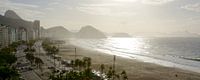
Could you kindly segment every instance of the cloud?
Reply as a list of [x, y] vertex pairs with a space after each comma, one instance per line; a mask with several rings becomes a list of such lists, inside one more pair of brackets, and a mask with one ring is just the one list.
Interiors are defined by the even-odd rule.
[[0, 5], [0, 13], [3, 14], [4, 14], [6, 10], [14, 10], [17, 14], [23, 18], [30, 20], [37, 19], [43, 17], [44, 13], [38, 10], [40, 7], [38, 5], [26, 4], [20, 3], [12, 2], [8, 0], [1, 0]]
[[[115, 16], [124, 16], [122, 17], [136, 15], [139, 7], [140, 8], [142, 7], [140, 6], [147, 5], [161, 5], [171, 2], [176, 1], [174, 0], [102, 0], [100, 1], [96, 0], [92, 0], [95, 2], [87, 3], [83, 4], [85, 3], [83, 3], [79, 5], [77, 5], [76, 9], [77, 9], [82, 12], [94, 15], [98, 15]], [[137, 3], [142, 3], [140, 4]], [[141, 11], [140, 9], [139, 11]]]
[[143, 5], [144, 4], [157, 5], [168, 3], [173, 1], [175, 0], [142, 0]]
[[109, 16], [121, 17], [121, 16], [125, 17], [128, 16], [135, 15], [135, 11], [134, 13], [130, 7], [132, 7], [127, 5], [128, 4], [114, 3], [95, 3], [93, 4], [80, 4], [76, 9], [82, 12], [94, 15], [98, 15]]
[[190, 4], [180, 7], [182, 8], [189, 11], [200, 12], [200, 3], [196, 3], [194, 4]]
[[85, 7], [81, 6], [83, 7], [77, 7], [78, 10], [82, 12], [94, 15], [106, 15], [111, 14], [111, 10], [107, 8], [99, 7], [95, 7], [83, 6]]
[[139, 0], [113, 0], [113, 1], [126, 2], [135, 2]]

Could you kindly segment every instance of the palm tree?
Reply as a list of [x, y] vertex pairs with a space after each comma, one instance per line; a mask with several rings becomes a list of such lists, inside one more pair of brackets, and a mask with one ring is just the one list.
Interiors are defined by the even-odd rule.
[[104, 64], [101, 64], [100, 67], [101, 77], [103, 80], [103, 75], [105, 67]]
[[84, 57], [83, 60], [84, 68], [87, 68], [85, 69], [90, 68], [91, 64], [91, 58], [87, 57]]
[[51, 50], [51, 54], [53, 55], [54, 59], [54, 68], [56, 66], [55, 61], [55, 54], [58, 54], [59, 50], [59, 49], [54, 46], [53, 46]]
[[87, 62], [88, 69], [91, 65], [91, 58], [88, 57], [88, 64]]
[[24, 49], [24, 53], [28, 53], [29, 52], [29, 48], [25, 48], [27, 49]]
[[36, 64], [39, 69], [40, 67], [41, 72], [42, 70], [42, 64], [44, 64], [44, 62], [42, 61], [43, 60], [37, 57], [35, 57], [35, 64]]
[[29, 52], [34, 53], [36, 50], [33, 48], [31, 48]]
[[33, 45], [34, 45], [35, 41], [36, 40], [30, 40], [27, 44], [30, 49]]
[[82, 72], [84, 64], [82, 60], [80, 60], [79, 63], [79, 70], [81, 70]]
[[26, 59], [30, 61], [31, 63], [32, 65], [35, 59], [34, 55], [31, 53], [27, 53], [26, 55]]
[[70, 64], [74, 69], [75, 65], [74, 67], [75, 64], [75, 61], [73, 60], [71, 60]]
[[128, 78], [125, 70], [123, 70], [121, 74], [123, 80], [128, 80]]
[[112, 67], [109, 67], [109, 69], [106, 75], [107, 75], [108, 80], [111, 80], [113, 75], [112, 72], [113, 71]]
[[26, 53], [30, 53], [33, 54], [36, 50], [33, 48], [28, 48], [24, 49], [25, 54]]
[[47, 55], [51, 55], [52, 53], [52, 47], [50, 46], [46, 46], [45, 49], [46, 52], [47, 50]]
[[88, 68], [83, 71], [84, 78], [87, 78], [84, 80], [91, 80], [93, 78], [94, 74], [93, 72], [92, 74], [92, 69], [90, 68]]
[[76, 59], [75, 62], [74, 66], [79, 69], [79, 64], [80, 60], [78, 59]]

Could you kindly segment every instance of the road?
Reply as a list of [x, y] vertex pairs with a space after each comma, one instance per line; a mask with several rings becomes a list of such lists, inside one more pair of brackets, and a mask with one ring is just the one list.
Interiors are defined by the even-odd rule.
[[[26, 60], [25, 55], [24, 51], [23, 53], [24, 49], [26, 49], [26, 46], [22, 45], [17, 48], [17, 52], [15, 56], [18, 58], [17, 61], [17, 63], [21, 63], [21, 66], [17, 68], [20, 68], [29, 67], [30, 65], [31, 64], [27, 65], [25, 64], [30, 63]], [[32, 70], [20, 70], [21, 77], [26, 80], [43, 80]]]
[[[48, 56], [46, 56], [46, 53], [42, 46], [42, 41], [37, 41], [34, 45], [33, 47], [36, 49], [36, 53], [38, 54], [37, 57], [40, 57], [43, 61], [44, 62], [46, 67], [53, 67], [54, 65], [54, 60]], [[60, 61], [55, 60], [55, 65], [56, 63], [55, 68], [58, 70], [63, 70], [63, 69], [67, 70], [70, 69], [62, 66], [64, 65], [61, 65]]]
[[41, 79], [40, 78], [33, 70], [29, 71], [23, 72], [21, 74], [24, 79], [27, 80], [43, 80]]
[[[38, 41], [31, 47], [33, 48], [37, 51], [34, 54], [35, 57], [39, 57], [44, 63], [43, 70], [44, 72], [47, 71], [49, 72], [50, 70], [49, 71], [48, 67], [54, 67], [54, 62], [53, 58], [51, 58], [48, 56], [47, 56], [45, 51], [42, 46], [42, 41]], [[35, 69], [31, 70], [26, 70], [22, 69], [24, 70], [20, 70], [21, 77], [26, 80], [42, 80], [41, 78], [45, 77], [43, 76], [39, 76], [42, 74], [41, 71]], [[20, 64], [24, 66], [17, 67], [19, 68], [30, 67], [31, 66], [30, 63], [25, 57], [26, 53], [25, 55], [24, 50], [25, 49], [28, 47], [24, 45], [22, 45], [18, 47], [17, 50], [16, 57], [18, 58], [17, 63], [22, 63]], [[55, 65], [56, 70], [68, 70], [72, 68], [63, 67], [65, 66], [61, 65], [60, 61], [55, 60], [56, 67]], [[46, 78], [48, 78], [47, 75]], [[28, 63], [30, 64], [27, 64]]]

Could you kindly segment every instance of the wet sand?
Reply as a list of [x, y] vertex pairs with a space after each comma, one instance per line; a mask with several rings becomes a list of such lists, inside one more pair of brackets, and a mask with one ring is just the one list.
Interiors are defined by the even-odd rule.
[[[197, 73], [180, 69], [176, 68], [160, 66], [160, 65], [138, 61], [134, 59], [128, 59], [116, 56], [116, 72], [119, 73], [123, 70], [125, 70], [127, 73], [129, 80], [200, 80], [200, 73]], [[113, 55], [111, 55], [104, 53], [96, 51], [89, 50], [78, 47], [76, 47], [76, 58], [82, 59], [84, 56], [93, 58], [92, 59], [92, 67], [95, 69], [99, 70], [100, 63], [101, 64], [105, 64], [107, 69], [108, 69], [109, 66], [112, 66], [113, 62]], [[74, 53], [75, 49], [74, 51], [75, 46], [69, 45], [65, 45], [65, 47], [62, 46], [60, 51], [59, 55], [62, 56], [62, 59], [70, 60], [75, 59]], [[67, 50], [62, 50], [64, 49], [69, 49]], [[105, 71], [107, 71], [106, 68]]]

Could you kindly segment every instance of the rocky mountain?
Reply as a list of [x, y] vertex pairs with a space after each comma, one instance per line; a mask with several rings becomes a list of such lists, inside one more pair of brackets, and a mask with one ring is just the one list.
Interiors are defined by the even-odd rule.
[[115, 33], [111, 36], [114, 37], [133, 37], [127, 33]]
[[4, 15], [5, 17], [15, 19], [20, 19], [22, 18], [18, 16], [15, 12], [11, 10], [7, 10]]
[[12, 27], [16, 28], [21, 27], [28, 28], [32, 28], [33, 22], [29, 21], [26, 21], [20, 18], [14, 11], [10, 10], [9, 10], [5, 12], [4, 16], [2, 15], [0, 15], [0, 24], [2, 24]]
[[76, 33], [76, 37], [79, 38], [106, 38], [106, 35], [102, 32], [99, 30], [91, 26], [84, 26], [86, 27], [82, 27], [79, 31], [80, 32]]
[[62, 26], [57, 26], [55, 27], [54, 27], [46, 29], [46, 33], [45, 36], [48, 37], [52, 38], [56, 38], [60, 39], [67, 38], [71, 37], [71, 32]]
[[0, 24], [6, 25], [11, 27], [16, 28], [22, 27], [27, 29], [29, 32], [32, 28], [33, 29], [34, 22], [32, 21], [27, 21], [20, 18], [15, 12], [11, 10], [7, 10], [4, 15], [5, 16], [1, 15], [0, 16]]

